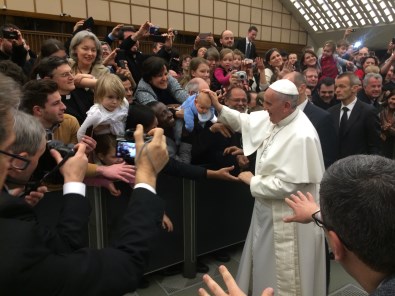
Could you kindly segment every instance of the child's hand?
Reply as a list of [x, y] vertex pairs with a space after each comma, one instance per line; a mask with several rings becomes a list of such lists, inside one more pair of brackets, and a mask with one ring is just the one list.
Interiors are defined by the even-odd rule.
[[112, 196], [113, 195], [115, 197], [119, 197], [121, 193], [121, 191], [115, 187], [114, 182], [110, 182], [104, 186], [107, 190], [108, 189]]
[[173, 224], [169, 217], [165, 214], [163, 216], [162, 224], [162, 228], [166, 230], [166, 228], [168, 232], [172, 232], [173, 230]]

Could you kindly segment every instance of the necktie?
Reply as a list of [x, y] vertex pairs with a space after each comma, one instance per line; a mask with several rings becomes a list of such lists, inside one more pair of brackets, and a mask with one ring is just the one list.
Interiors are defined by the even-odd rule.
[[346, 128], [347, 124], [348, 118], [347, 114], [349, 110], [347, 107], [344, 107], [342, 108], [343, 112], [340, 122], [339, 131], [340, 136], [341, 134], [342, 136]]
[[251, 45], [250, 41], [247, 45], [245, 56], [246, 58], [250, 58]]

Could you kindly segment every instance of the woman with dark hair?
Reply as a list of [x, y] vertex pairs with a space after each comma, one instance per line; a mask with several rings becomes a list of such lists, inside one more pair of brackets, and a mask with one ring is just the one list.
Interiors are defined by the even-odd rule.
[[266, 82], [270, 84], [271, 84], [277, 75], [281, 70], [283, 66], [283, 60], [279, 50], [276, 48], [272, 48], [267, 51], [265, 55], [265, 59], [266, 67], [264, 71], [265, 72]]
[[378, 58], [375, 56], [369, 55], [371, 56], [368, 56], [361, 58], [360, 63], [361, 61], [362, 68], [357, 69], [354, 73], [355, 74], [362, 80], [364, 77], [366, 73], [365, 74], [365, 70], [368, 66], [372, 66], [373, 65], [378, 67], [379, 63]]
[[139, 82], [135, 92], [135, 98], [138, 103], [145, 104], [154, 101], [160, 101], [167, 105], [172, 104], [181, 104], [188, 98], [188, 94], [180, 85], [177, 80], [168, 74], [168, 65], [165, 60], [159, 57], [153, 56], [144, 61], [142, 67], [142, 78]]
[[30, 79], [37, 79], [37, 68], [41, 61], [43, 59], [47, 57], [53, 56], [57, 56], [61, 58], [66, 58], [67, 56], [66, 49], [62, 42], [56, 39], [51, 38], [46, 40], [42, 43], [42, 44], [39, 55], [35, 60], [34, 58], [34, 65], [33, 65], [29, 75]]
[[318, 58], [314, 51], [310, 50], [307, 50], [303, 52], [303, 53], [300, 60], [300, 66], [301, 72], [302, 72], [308, 68], [316, 68], [319, 74], [321, 73], [321, 70], [318, 62]]
[[388, 91], [385, 97], [382, 110], [380, 113], [381, 130], [382, 148], [383, 156], [393, 159], [395, 159], [395, 89], [390, 90], [392, 91]]

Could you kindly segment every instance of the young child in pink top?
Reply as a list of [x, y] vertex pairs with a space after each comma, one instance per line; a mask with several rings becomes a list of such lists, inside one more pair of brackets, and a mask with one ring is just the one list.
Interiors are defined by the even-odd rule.
[[234, 56], [233, 50], [225, 48], [221, 50], [220, 55], [220, 63], [218, 67], [214, 70], [213, 80], [210, 86], [210, 89], [214, 91], [222, 89], [223, 87], [227, 88], [229, 86], [230, 82], [230, 78], [233, 72], [234, 72], [232, 68], [233, 64]]

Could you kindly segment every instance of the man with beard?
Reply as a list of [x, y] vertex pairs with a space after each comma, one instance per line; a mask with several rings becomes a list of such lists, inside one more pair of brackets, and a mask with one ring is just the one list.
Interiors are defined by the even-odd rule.
[[327, 77], [319, 81], [317, 88], [317, 92], [313, 94], [312, 99], [312, 103], [318, 107], [319, 107], [325, 110], [339, 103], [340, 103], [337, 99], [336, 101], [335, 92], [335, 81], [333, 78]]

